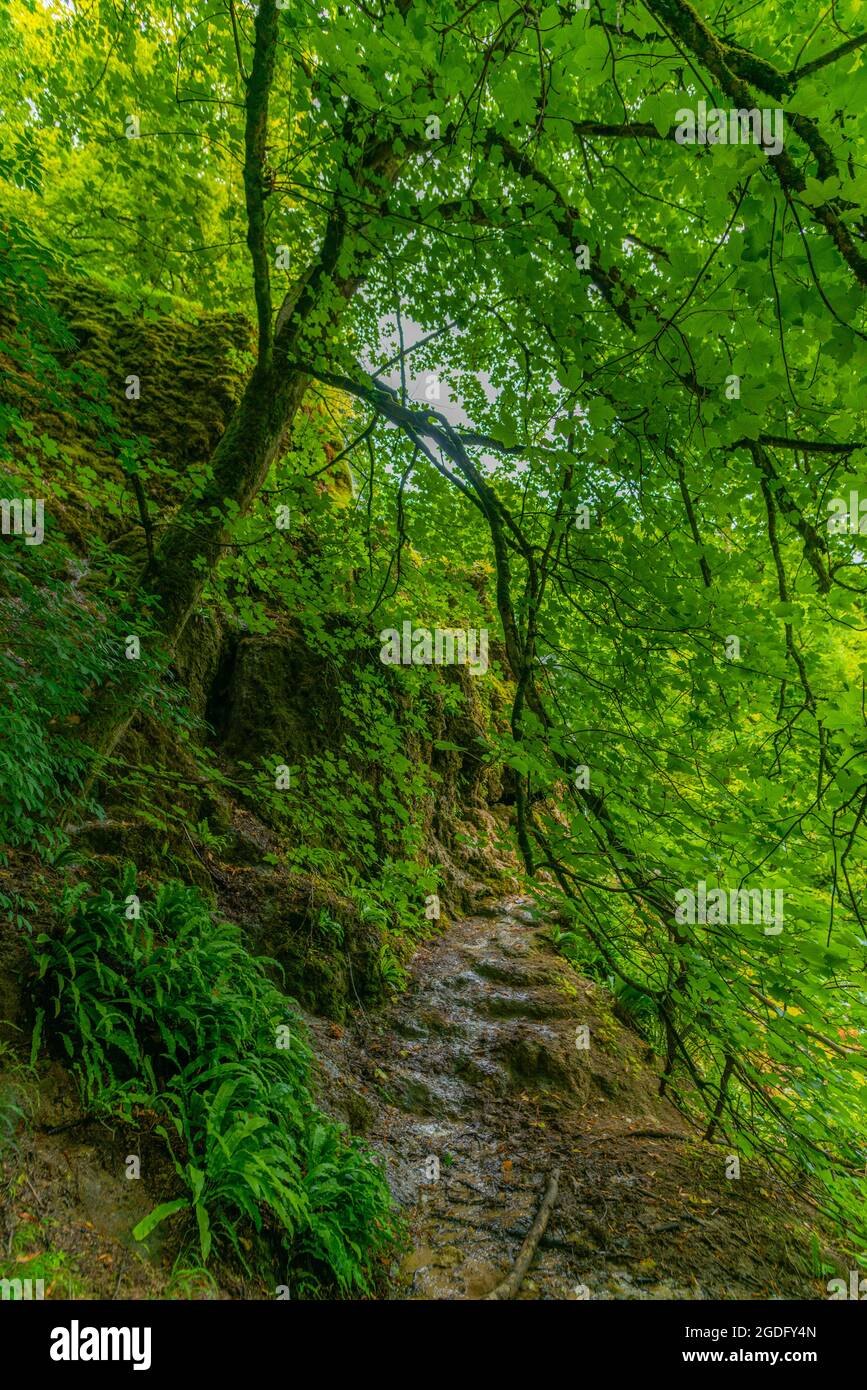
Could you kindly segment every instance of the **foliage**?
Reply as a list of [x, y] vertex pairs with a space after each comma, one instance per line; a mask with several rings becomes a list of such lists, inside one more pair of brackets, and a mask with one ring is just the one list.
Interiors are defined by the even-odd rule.
[[[703, 1133], [749, 1155], [759, 1149], [794, 1185], [808, 1177], [861, 1243], [865, 1066], [864, 895], [867, 818], [864, 573], [867, 140], [861, 0], [816, 17], [782, 0], [740, 6], [685, 0], [501, 7], [443, 0], [367, 5], [246, 3], [223, 7], [14, 2], [0, 19], [3, 205], [18, 368], [27, 338], [38, 344], [36, 383], [57, 392], [75, 354], [51, 310], [40, 246], [53, 245], [63, 274], [100, 276], [146, 324], [228, 311], [256, 322], [256, 369], [188, 475], [117, 425], [122, 371], [87, 400], [112, 464], [83, 488], [118, 513], [134, 476], [159, 500], [158, 557], [145, 585], [108, 586], [111, 612], [128, 600], [172, 647], [202, 600], [263, 634], [293, 618], [320, 658], [329, 735], [298, 760], [298, 799], [277, 798], [250, 774], [296, 865], [356, 872], [374, 883], [390, 861], [419, 860], [438, 781], [420, 766], [442, 736], [444, 708], [467, 725], [459, 746], [508, 769], [517, 845], [539, 901], [569, 922], [566, 948], [608, 977], [658, 1048], [661, 1085]], [[2, 769], [14, 791], [7, 832], [31, 845], [53, 776], [76, 780], [81, 750], [45, 735], [99, 680], [99, 644], [66, 641], [76, 601], [37, 577], [40, 561], [13, 546], [5, 615], [48, 609], [36, 651], [26, 624], [0, 656], [13, 689]], [[497, 651], [483, 685], [512, 701], [507, 731], [429, 669], [377, 669], [378, 632], [401, 623], [495, 626]], [[676, 894], [702, 881], [710, 891], [780, 891], [786, 908], [780, 934], [753, 920], [679, 921]], [[11, 463], [71, 495], [77, 460], [20, 410], [5, 433]], [[678, 139], [682, 113], [702, 101], [725, 112], [779, 112], [783, 143]], [[354, 474], [333, 507], [323, 480], [348, 461]], [[854, 497], [854, 526], [829, 527], [836, 500]], [[419, 741], [409, 750], [396, 733], [399, 707]], [[284, 501], [295, 519], [290, 542], [273, 517]], [[140, 704], [154, 699], [154, 674], [141, 671]]]
[[17, 1300], [17, 1293], [14, 1281], [31, 1281], [30, 1298], [36, 1298], [35, 1287], [41, 1282], [43, 1286], [42, 1293], [43, 1298], [73, 1299], [87, 1297], [86, 1285], [80, 1274], [75, 1261], [64, 1251], [52, 1246], [51, 1222], [35, 1220], [19, 1224], [12, 1235], [4, 1257], [0, 1256], [0, 1280], [10, 1280], [9, 1298]]
[[10, 1153], [15, 1153], [17, 1146], [17, 1137], [21, 1128], [30, 1122], [34, 1107], [32, 1088], [33, 1077], [31, 1069], [20, 1061], [10, 1044], [0, 1041], [0, 1161], [5, 1160]]
[[160, 1204], [135, 1230], [141, 1241], [162, 1221], [182, 1210], [195, 1216], [202, 1261], [216, 1245], [248, 1264], [243, 1231], [249, 1228], [262, 1238], [256, 1251], [261, 1269], [270, 1242], [290, 1265], [319, 1273], [345, 1291], [370, 1289], [376, 1257], [394, 1235], [387, 1187], [372, 1159], [318, 1112], [310, 1095], [309, 1053], [299, 1020], [267, 976], [264, 963], [247, 954], [234, 925], [213, 920], [197, 892], [178, 883], [163, 884], [151, 904], [142, 900], [140, 918], [128, 918], [136, 880], [130, 871], [116, 895], [106, 888], [92, 896], [84, 884], [70, 891], [63, 906], [68, 919], [58, 935], [42, 933], [32, 943], [39, 1003], [33, 1049], [39, 1046], [43, 1028], [61, 1045], [79, 1079], [83, 1099], [90, 1112], [122, 1116], [130, 1123], [148, 1121], [167, 1146], [185, 1194]]

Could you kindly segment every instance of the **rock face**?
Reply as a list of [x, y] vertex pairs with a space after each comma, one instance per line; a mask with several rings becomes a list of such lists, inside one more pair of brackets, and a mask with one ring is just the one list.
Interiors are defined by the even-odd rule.
[[138, 378], [137, 396], [122, 393], [115, 406], [130, 433], [146, 436], [152, 443], [154, 455], [169, 458], [178, 469], [204, 462], [215, 447], [242, 392], [253, 345], [250, 323], [241, 315], [209, 315], [192, 322], [166, 316], [153, 321], [133, 314], [105, 286], [73, 281], [58, 286], [54, 298], [75, 340], [68, 359], [84, 370], [99, 372], [108, 381], [126, 383], [130, 375]]
[[237, 875], [232, 916], [244, 924], [251, 949], [278, 962], [282, 987], [303, 1005], [339, 1022], [355, 1009], [381, 1005], [389, 994], [380, 966], [382, 935], [375, 924], [360, 919], [352, 902], [317, 884], [266, 873], [254, 867]]
[[185, 628], [175, 653], [174, 666], [177, 677], [187, 692], [190, 711], [197, 720], [206, 720], [209, 715], [209, 706], [218, 677], [227, 639], [225, 628], [219, 617], [209, 610], [202, 610], [193, 614]]
[[296, 638], [247, 636], [238, 641], [221, 683], [213, 692], [209, 707], [213, 722], [222, 732], [224, 750], [230, 755], [246, 757], [282, 751], [289, 762], [295, 760], [314, 743], [320, 743], [325, 730], [329, 688], [323, 677], [322, 665], [309, 650], [300, 633]]
[[[383, 994], [383, 931], [342, 900], [335, 909], [340, 942], [319, 933], [321, 898], [344, 881], [375, 882], [395, 860], [440, 870], [443, 911], [462, 912], [476, 905], [496, 878], [501, 893], [512, 887], [513, 862], [494, 847], [504, 820], [502, 773], [478, 744], [504, 724], [511, 691], [497, 675], [475, 682], [465, 667], [439, 668], [420, 695], [380, 663], [378, 643], [367, 649], [353, 627], [354, 572], [349, 561], [335, 588], [333, 612], [326, 597], [315, 624], [330, 655], [317, 651], [314, 633], [270, 593], [260, 595], [255, 574], [241, 581], [271, 630], [254, 634], [232, 615], [232, 584], [210, 590], [180, 637], [165, 686], [181, 713], [175, 722], [159, 699], [150, 699], [115, 750], [119, 759], [94, 790], [106, 823], [84, 814], [72, 833], [76, 846], [94, 857], [94, 872], [114, 875], [128, 859], [153, 878], [178, 876], [195, 883], [249, 925], [253, 942], [268, 940], [285, 971], [286, 990], [333, 1017]], [[10, 403], [60, 447], [53, 518], [74, 556], [76, 602], [95, 603], [105, 582], [101, 566], [91, 563], [94, 540], [124, 561], [125, 582], [134, 585], [147, 557], [147, 539], [124, 454], [138, 457], [145, 507], [158, 541], [174, 510], [199, 486], [209, 457], [231, 418], [250, 368], [251, 326], [239, 316], [205, 315], [194, 323], [179, 315], [143, 316], [106, 286], [71, 280], [53, 285], [47, 297], [67, 326], [43, 348], [101, 409], [77, 409], [75, 392], [45, 391], [27, 353], [0, 354]], [[300, 511], [285, 539], [287, 562], [314, 577], [321, 541], [314, 518]], [[275, 759], [290, 765], [307, 814], [289, 814], [253, 775]], [[352, 498], [352, 479], [322, 427], [322, 448], [333, 463], [315, 483], [321, 499], [340, 509]], [[275, 882], [262, 860], [288, 848], [310, 850], [308, 881]], [[480, 562], [455, 574], [457, 593], [469, 583], [490, 609], [490, 567]], [[262, 908], [257, 922], [226, 889], [237, 872]], [[346, 694], [363, 678], [366, 706], [353, 727], [346, 714]], [[4, 329], [15, 329], [17, 309], [0, 306]], [[333, 775], [327, 787], [315, 758], [328, 757]], [[381, 725], [367, 715], [384, 710], [389, 738], [378, 738]], [[365, 843], [350, 844], [352, 827], [363, 824]], [[503, 664], [504, 652], [492, 638], [490, 660]], [[259, 890], [268, 882], [273, 902]]]
[[[284, 624], [266, 637], [241, 631], [207, 609], [192, 615], [174, 658], [174, 677], [186, 690], [194, 722], [189, 743], [180, 741], [173, 726], [143, 714], [130, 726], [119, 751], [129, 767], [147, 769], [147, 815], [141, 815], [139, 784], [116, 778], [101, 788], [109, 823], [93, 822], [75, 828], [76, 844], [107, 861], [134, 860], [145, 873], [165, 876], [167, 855], [178, 873], [213, 895], [221, 910], [247, 930], [252, 948], [277, 960], [284, 988], [305, 1006], [334, 1019], [388, 997], [387, 973], [395, 944], [386, 929], [391, 904], [373, 917], [323, 875], [278, 869], [277, 862], [300, 826], [305, 850], [334, 855], [363, 878], [375, 877], [377, 866], [402, 856], [393, 846], [400, 813], [418, 828], [416, 861], [439, 869], [443, 912], [454, 916], [513, 886], [514, 863], [494, 848], [508, 810], [497, 802], [501, 787], [496, 768], [478, 776], [479, 758], [434, 748], [437, 740], [457, 744], [485, 713], [468, 700], [457, 715], [445, 713], [441, 690], [429, 687], [424, 721], [431, 731], [421, 738], [418, 715], [385, 669], [375, 665], [371, 673], [378, 699], [390, 712], [391, 756], [385, 762], [375, 734], [344, 717], [341, 685], [354, 671], [328, 670], [303, 633]], [[329, 796], [362, 817], [369, 829], [370, 860], [353, 864], [350, 846], [334, 835], [320, 805]], [[253, 783], [250, 773], [276, 761], [292, 766], [295, 813]], [[399, 759], [411, 770], [433, 768], [436, 791], [422, 798], [392, 778], [389, 798], [379, 793], [390, 762]], [[334, 771], [328, 788], [305, 776], [305, 764], [322, 755]], [[212, 778], [197, 760], [198, 747], [205, 744], [230, 784]]]

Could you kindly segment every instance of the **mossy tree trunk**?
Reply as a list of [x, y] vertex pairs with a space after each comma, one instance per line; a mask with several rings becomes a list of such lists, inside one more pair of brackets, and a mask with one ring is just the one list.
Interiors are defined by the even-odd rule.
[[[205, 489], [187, 500], [166, 529], [137, 586], [144, 628], [157, 631], [163, 660], [170, 659], [228, 540], [231, 521], [249, 510], [287, 438], [308, 382], [297, 362], [327, 355], [348, 303], [377, 252], [370, 216], [351, 225], [344, 210], [345, 202], [380, 209], [401, 165], [388, 141], [363, 139], [364, 115], [349, 107], [341, 142], [346, 154], [319, 253], [287, 294], [274, 319], [264, 209], [268, 108], [277, 42], [276, 0], [262, 0], [257, 13], [253, 66], [247, 80], [244, 187], [258, 324], [258, 359], [237, 408], [211, 458]], [[85, 790], [90, 786], [127, 728], [142, 700], [143, 684], [135, 662], [120, 661], [117, 676], [97, 691], [80, 732], [93, 754]]]

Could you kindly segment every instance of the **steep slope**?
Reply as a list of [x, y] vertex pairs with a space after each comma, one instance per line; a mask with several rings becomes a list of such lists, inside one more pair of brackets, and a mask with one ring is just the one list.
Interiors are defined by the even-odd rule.
[[557, 1299], [826, 1298], [824, 1266], [833, 1262], [814, 1211], [760, 1166], [742, 1160], [737, 1178], [726, 1147], [700, 1143], [674, 1106], [659, 1097], [652, 1057], [642, 1040], [614, 1017], [606, 990], [581, 977], [552, 949], [547, 928], [521, 899], [512, 899], [468, 919], [417, 951], [408, 991], [382, 1016], [359, 1015], [345, 1031], [311, 1019], [329, 1103], [384, 1156], [393, 1190], [407, 1211], [411, 1245], [392, 1288], [393, 1297], [450, 1299], [483, 1298], [507, 1272], [534, 1217], [551, 1172], [560, 1169], [559, 1199], [519, 1297]]
[[[6, 1264], [44, 1270], [50, 1287], [85, 1297], [273, 1297], [275, 1281], [220, 1262], [210, 1274], [190, 1259], [189, 1232], [171, 1224], [139, 1245], [131, 1228], [176, 1190], [174, 1171], [149, 1121], [139, 1131], [86, 1114], [60, 1048], [31, 1068], [26, 932], [53, 931], [64, 886], [113, 882], [131, 860], [146, 893], [175, 876], [202, 889], [215, 913], [240, 924], [248, 951], [271, 958], [274, 983], [305, 1008], [319, 1060], [324, 1106], [381, 1154], [412, 1239], [403, 1261], [381, 1271], [381, 1293], [396, 1297], [482, 1297], [509, 1267], [553, 1169], [561, 1170], [560, 1198], [521, 1297], [820, 1297], [832, 1261], [811, 1211], [756, 1165], [734, 1179], [725, 1147], [703, 1144], [658, 1091], [658, 1057], [616, 1017], [606, 989], [578, 975], [552, 947], [547, 930], [514, 896], [523, 886], [510, 836], [517, 773], [508, 765], [510, 674], [495, 641], [484, 690], [462, 668], [396, 672], [380, 664], [367, 613], [355, 594], [350, 528], [340, 518], [353, 485], [321, 420], [311, 487], [300, 492], [292, 536], [260, 535], [271, 515], [264, 505], [227, 560], [96, 789], [96, 805], [78, 807], [62, 839], [38, 840], [57, 808], [42, 795], [69, 767], [46, 753], [74, 734], [89, 683], [106, 672], [78, 668], [82, 648], [125, 666], [103, 595], [133, 576], [149, 539], [132, 483], [137, 476], [156, 527], [176, 508], [222, 429], [239, 387], [243, 322], [135, 323], [104, 290], [75, 286], [58, 299], [70, 332], [31, 376], [29, 342], [16, 352], [14, 401], [29, 423], [8, 474], [47, 494], [50, 528], [45, 560], [15, 553], [0, 582], [6, 665], [25, 714], [5, 748], [36, 826], [0, 862], [0, 1142]], [[450, 621], [476, 606], [495, 632], [489, 568], [476, 559], [451, 573], [432, 610]], [[105, 406], [106, 382], [122, 380], [126, 354], [153, 360], [152, 410]], [[27, 741], [39, 752], [40, 787], [15, 751]], [[427, 582], [421, 559], [406, 556], [414, 600]], [[291, 794], [276, 790], [274, 770], [291, 764]], [[172, 387], [174, 355], [185, 355], [190, 373]], [[142, 1157], [142, 1180], [127, 1181], [128, 1154]], [[443, 911], [437, 927], [424, 903], [435, 893]], [[274, 484], [298, 483], [293, 459]]]

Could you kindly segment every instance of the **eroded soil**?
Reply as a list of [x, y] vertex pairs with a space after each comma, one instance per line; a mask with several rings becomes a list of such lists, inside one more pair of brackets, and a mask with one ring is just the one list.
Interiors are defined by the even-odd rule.
[[322, 1069], [325, 1100], [384, 1158], [392, 1187], [406, 1214], [411, 1246], [395, 1275], [390, 1297], [424, 1299], [481, 1298], [509, 1272], [553, 1170], [560, 1168], [559, 1200], [518, 1297], [556, 1299], [825, 1298], [812, 1250], [813, 1212], [743, 1158], [740, 1179], [726, 1179], [727, 1148], [701, 1143], [676, 1109], [659, 1094], [648, 1045], [613, 1017], [605, 991], [575, 974], [551, 945], [546, 928], [518, 898], [486, 916], [467, 918], [421, 948], [413, 961], [411, 987], [383, 1014], [359, 1018], [345, 1029], [315, 1018], [310, 1024]]

